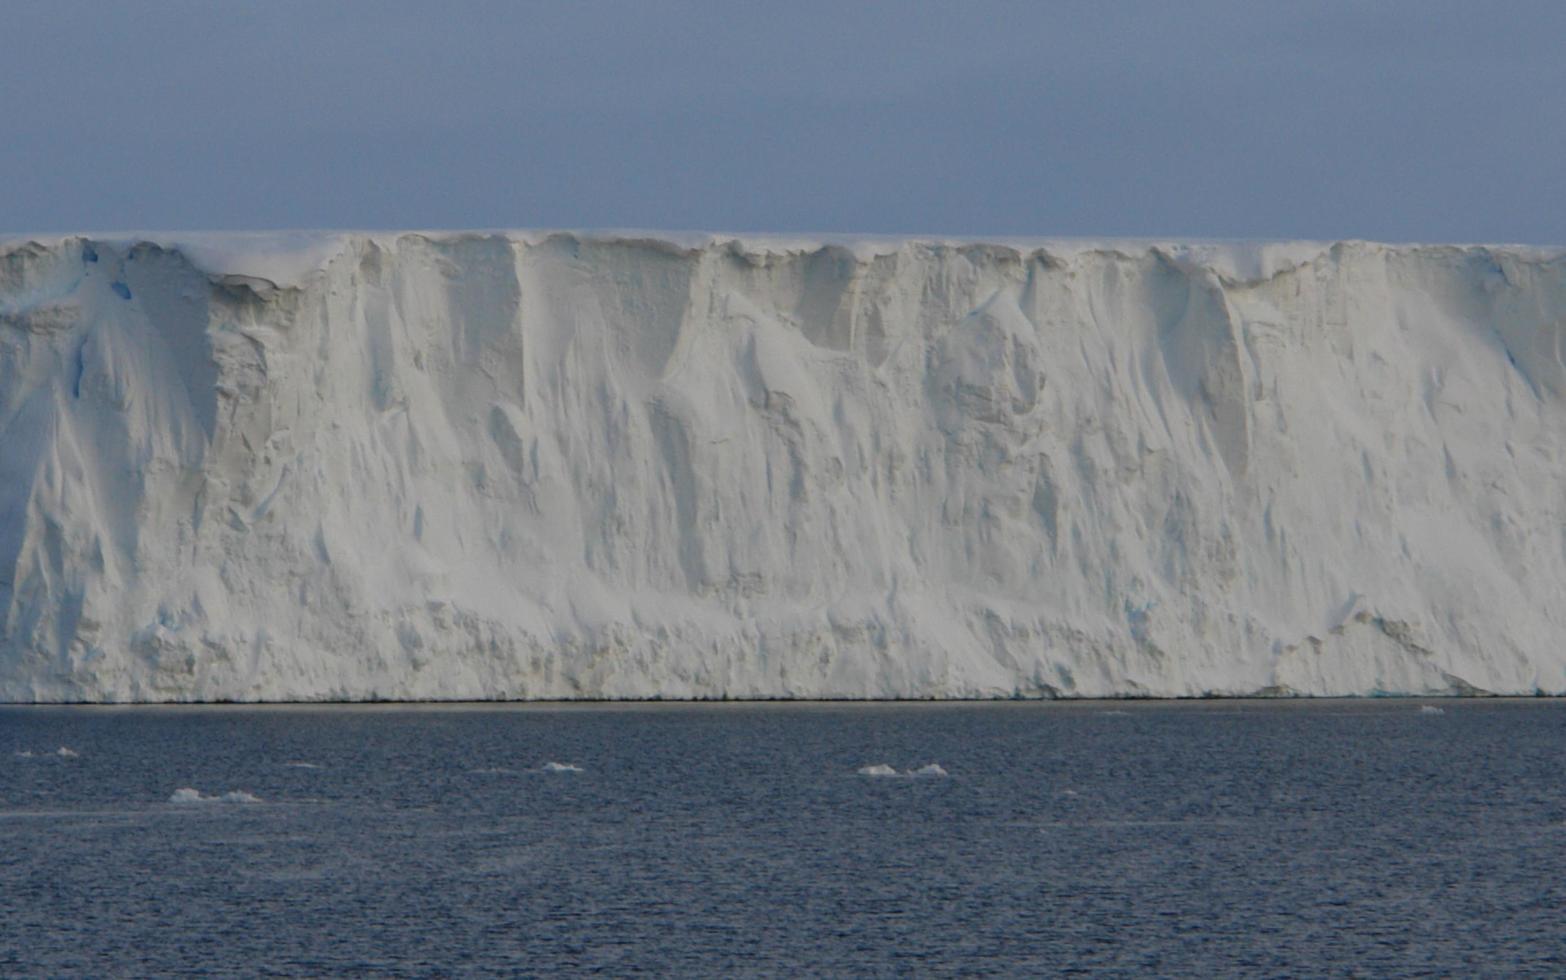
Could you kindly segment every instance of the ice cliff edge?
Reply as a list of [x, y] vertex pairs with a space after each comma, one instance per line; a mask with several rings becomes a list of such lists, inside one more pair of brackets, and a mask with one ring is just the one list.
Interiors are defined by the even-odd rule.
[[846, 240], [554, 233], [411, 233], [271, 236], [77, 236], [0, 242], [0, 701], [728, 697], [929, 697], [1566, 692], [1566, 252], [1506, 247]]

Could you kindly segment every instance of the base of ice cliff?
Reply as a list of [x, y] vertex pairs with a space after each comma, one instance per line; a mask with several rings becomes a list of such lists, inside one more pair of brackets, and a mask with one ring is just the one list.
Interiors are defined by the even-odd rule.
[[1566, 254], [1512, 247], [858, 241], [530, 233], [16, 239], [0, 244], [0, 701], [634, 698], [818, 698], [1566, 693]]

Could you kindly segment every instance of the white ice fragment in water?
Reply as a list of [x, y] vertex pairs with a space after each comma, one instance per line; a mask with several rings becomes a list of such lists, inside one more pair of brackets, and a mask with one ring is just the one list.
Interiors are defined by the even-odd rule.
[[323, 769], [324, 766], [313, 763], [301, 761], [292, 761], [284, 763], [284, 767], [291, 768], [315, 770]]
[[51, 752], [47, 751], [39, 753], [26, 749], [19, 750], [14, 753], [15, 757], [25, 759], [51, 755], [64, 759], [73, 759], [79, 757], [79, 753], [67, 746], [61, 746]]
[[889, 765], [883, 764], [876, 764], [863, 767], [857, 770], [858, 774], [866, 776], [882, 778], [889, 777], [909, 778], [926, 777], [945, 777], [949, 775], [943, 767], [936, 763], [932, 763], [921, 767], [901, 772]]
[[245, 791], [235, 790], [216, 796], [206, 796], [196, 789], [188, 787], [176, 789], [167, 802], [174, 804], [205, 804], [222, 803], [245, 804], [262, 802], [260, 798]]
[[1420, 715], [1444, 715], [1444, 709], [1440, 707], [1432, 705], [1422, 705], [1419, 709]]
[[543, 771], [555, 773], [579, 773], [584, 771], [582, 768], [572, 764], [550, 761], [545, 763], [542, 767]]

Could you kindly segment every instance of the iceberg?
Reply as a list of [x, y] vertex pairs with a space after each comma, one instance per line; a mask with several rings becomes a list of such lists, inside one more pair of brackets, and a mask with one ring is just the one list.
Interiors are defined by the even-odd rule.
[[864, 766], [857, 770], [857, 775], [879, 778], [930, 778], [945, 777], [949, 775], [948, 771], [937, 763], [933, 763], [899, 772], [895, 767], [882, 763]]
[[1512, 246], [807, 238], [627, 232], [412, 232], [33, 236], [0, 241], [0, 701], [57, 702], [710, 698], [953, 698], [1566, 693], [1566, 344], [1566, 251]]

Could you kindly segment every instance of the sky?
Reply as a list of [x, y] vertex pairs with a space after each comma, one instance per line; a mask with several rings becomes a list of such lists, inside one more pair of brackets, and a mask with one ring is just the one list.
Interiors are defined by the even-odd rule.
[[0, 0], [0, 232], [267, 228], [627, 228], [993, 236], [1363, 239], [1566, 244], [1566, 2], [1391, 0], [1384, 2], [812, 2], [293, 2]]

